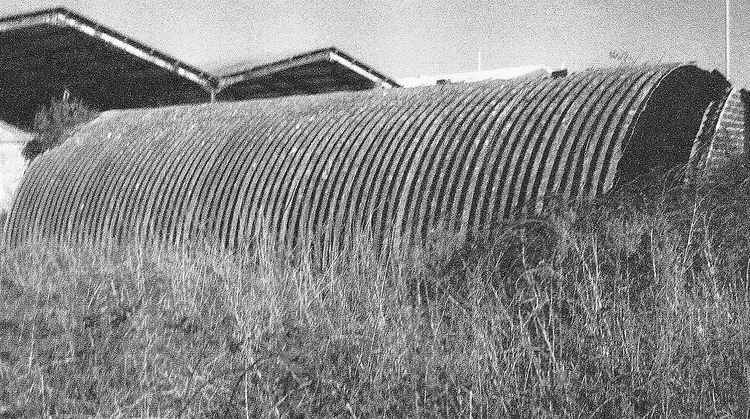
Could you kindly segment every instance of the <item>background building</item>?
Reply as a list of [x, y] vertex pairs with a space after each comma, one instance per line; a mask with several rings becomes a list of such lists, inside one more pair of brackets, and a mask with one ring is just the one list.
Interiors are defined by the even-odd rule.
[[557, 70], [553, 70], [540, 65], [532, 65], [530, 66], [510, 67], [491, 70], [435, 75], [422, 75], [414, 77], [407, 77], [398, 79], [398, 82], [404, 87], [411, 87], [431, 85], [445, 83], [476, 82], [490, 80], [507, 80], [523, 78], [531, 78], [564, 75], [568, 73], [565, 69]]
[[90, 106], [99, 110], [151, 107], [216, 100], [235, 100], [296, 94], [309, 94], [342, 90], [359, 90], [377, 87], [397, 87], [395, 81], [338, 49], [330, 47], [243, 68], [224, 74], [213, 74], [188, 64], [64, 8], [53, 8], [0, 19], [0, 119], [24, 128], [31, 127], [36, 112], [52, 98], [59, 97], [66, 90]]
[[30, 134], [19, 130], [12, 126], [0, 121], [0, 211], [5, 211], [9, 210], [15, 192], [26, 168], [26, 162], [21, 153], [24, 145], [30, 138]]

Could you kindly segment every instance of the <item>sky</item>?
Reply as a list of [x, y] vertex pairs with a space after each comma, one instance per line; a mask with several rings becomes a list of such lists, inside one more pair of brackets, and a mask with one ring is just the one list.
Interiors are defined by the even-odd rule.
[[[326, 46], [336, 46], [393, 78], [472, 71], [478, 68], [480, 53], [482, 70], [514, 66], [537, 65], [575, 69], [618, 64], [609, 53], [627, 54], [634, 62], [656, 62], [693, 61], [706, 70], [718, 69], [725, 74], [725, 0], [646, 0], [642, 1], [562, 0], [508, 0], [484, 1], [436, 0], [432, 1], [314, 0], [224, 0], [202, 1], [174, 0], [61, 0], [54, 2], [39, 0], [0, 0], [0, 16], [57, 6], [64, 6], [190, 64], [209, 70], [240, 61], [254, 62]], [[750, 88], [750, 0], [728, 0], [730, 4], [730, 81]]]

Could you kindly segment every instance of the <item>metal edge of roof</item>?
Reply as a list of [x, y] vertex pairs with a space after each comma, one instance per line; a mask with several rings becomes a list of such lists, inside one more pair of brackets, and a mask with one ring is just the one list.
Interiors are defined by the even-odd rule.
[[261, 77], [276, 73], [293, 67], [300, 66], [327, 59], [327, 50], [316, 50], [297, 55], [270, 63], [252, 67], [245, 70], [219, 77], [219, 89], [244, 81]]
[[[340, 63], [341, 64], [346, 66], [353, 70], [358, 72], [364, 69], [369, 76], [365, 76], [373, 80], [373, 81], [378, 80], [381, 85], [388, 88], [401, 87], [399, 83], [394, 79], [376, 70], [372, 67], [355, 59], [350, 55], [334, 47], [331, 47], [331, 59]], [[364, 76], [363, 72], [359, 73]]]
[[304, 65], [323, 60], [336, 63], [352, 71], [385, 88], [402, 87], [395, 80], [375, 70], [371, 67], [357, 60], [335, 47], [328, 47], [307, 52], [300, 54], [281, 60], [253, 67], [237, 72], [223, 76], [219, 78], [219, 90], [237, 83], [266, 76], [295, 67]]
[[53, 25], [72, 28], [93, 38], [97, 38], [110, 45], [177, 75], [198, 84], [205, 89], [211, 90], [215, 88], [217, 84], [216, 77], [207, 72], [194, 67], [166, 54], [145, 45], [101, 24], [95, 22], [77, 13], [63, 7], [59, 7], [0, 18], [0, 32], [9, 31], [43, 25]]

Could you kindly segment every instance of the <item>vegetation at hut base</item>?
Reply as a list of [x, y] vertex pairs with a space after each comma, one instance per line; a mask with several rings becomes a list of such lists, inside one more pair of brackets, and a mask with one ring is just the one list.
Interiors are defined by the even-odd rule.
[[750, 186], [745, 169], [731, 169], [722, 182], [696, 192], [657, 181], [648, 192], [616, 192], [591, 205], [558, 205], [539, 217], [501, 226], [491, 233], [470, 236], [435, 230], [424, 247], [395, 246], [379, 257], [365, 238], [354, 239], [335, 262], [321, 268], [303, 255], [279, 248], [269, 240], [258, 240], [252, 249], [231, 253], [208, 246], [184, 252], [134, 244], [111, 248], [35, 243], [0, 254], [0, 416], [63, 414], [144, 416], [268, 415], [359, 416], [652, 415], [745, 416], [750, 405], [750, 284]]
[[85, 104], [79, 99], [74, 98], [66, 91], [61, 98], [51, 100], [49, 105], [41, 108], [36, 114], [32, 131], [34, 137], [23, 147], [22, 154], [25, 159], [31, 161], [39, 155], [61, 144], [72, 132], [76, 126], [93, 120], [99, 113]]

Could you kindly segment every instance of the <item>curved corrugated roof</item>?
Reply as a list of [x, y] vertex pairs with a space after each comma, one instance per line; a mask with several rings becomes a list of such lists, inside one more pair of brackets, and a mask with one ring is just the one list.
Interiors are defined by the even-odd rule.
[[[35, 159], [22, 184], [6, 230], [7, 243], [15, 244], [35, 235], [70, 240], [140, 237], [179, 243], [204, 234], [216, 235], [231, 247], [264, 225], [286, 238], [312, 232], [340, 237], [343, 232], [364, 226], [383, 232], [392, 224], [400, 231], [421, 235], [443, 220], [456, 227], [485, 228], [523, 208], [538, 210], [544, 197], [587, 198], [610, 190], [617, 179], [659, 163], [672, 164], [686, 161], [702, 115], [713, 93], [710, 74], [693, 66], [665, 65], [652, 67], [597, 69], [553, 79], [447, 85], [420, 88], [383, 90], [107, 113], [85, 126], [62, 146]], [[656, 130], [660, 123], [669, 129]]]

